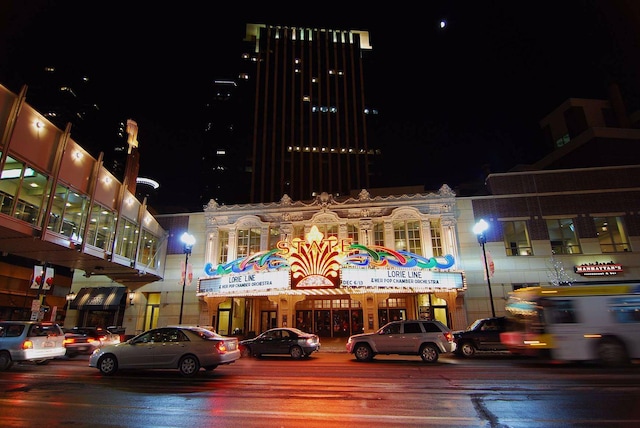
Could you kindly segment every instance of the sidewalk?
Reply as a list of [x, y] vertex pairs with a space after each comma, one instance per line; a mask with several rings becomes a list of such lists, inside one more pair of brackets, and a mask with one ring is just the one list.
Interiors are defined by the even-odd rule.
[[340, 338], [325, 338], [323, 336], [320, 340], [321, 347], [319, 352], [341, 352], [346, 353], [346, 346], [347, 338], [344, 337]]

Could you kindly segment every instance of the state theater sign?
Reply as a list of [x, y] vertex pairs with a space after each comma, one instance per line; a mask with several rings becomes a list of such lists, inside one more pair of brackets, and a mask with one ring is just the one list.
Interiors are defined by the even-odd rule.
[[404, 292], [423, 293], [447, 290], [465, 290], [466, 286], [463, 273], [449, 270], [455, 263], [452, 255], [427, 258], [405, 251], [397, 251], [381, 246], [366, 246], [352, 243], [350, 239], [339, 239], [333, 236], [326, 239], [314, 224], [304, 240], [297, 237], [291, 241], [279, 241], [274, 249], [261, 252], [213, 267], [209, 262], [205, 267], [206, 277], [199, 278], [197, 296], [250, 296], [284, 294], [346, 294], [372, 292]]

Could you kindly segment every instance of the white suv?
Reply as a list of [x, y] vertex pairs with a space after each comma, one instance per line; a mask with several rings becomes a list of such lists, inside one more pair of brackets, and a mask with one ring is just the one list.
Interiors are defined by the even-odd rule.
[[66, 352], [64, 344], [64, 332], [58, 324], [48, 322], [26, 321], [0, 321], [0, 372], [9, 369], [14, 362], [34, 362], [38, 364], [45, 364], [55, 358], [64, 356]]
[[441, 353], [452, 353], [456, 347], [452, 330], [438, 320], [405, 320], [390, 322], [375, 332], [350, 336], [346, 344], [347, 352], [354, 354], [358, 361], [371, 361], [376, 354], [419, 355], [423, 361], [432, 363], [437, 361]]

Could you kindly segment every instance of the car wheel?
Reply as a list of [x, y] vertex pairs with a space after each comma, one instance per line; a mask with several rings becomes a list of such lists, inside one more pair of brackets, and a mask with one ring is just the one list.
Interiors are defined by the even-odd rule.
[[475, 353], [475, 348], [472, 343], [468, 342], [464, 342], [460, 344], [460, 349], [459, 354], [465, 357], [473, 357]]
[[624, 344], [617, 340], [609, 338], [603, 340], [598, 344], [597, 353], [599, 359], [601, 363], [607, 366], [619, 366], [629, 364], [629, 358]]
[[188, 377], [194, 376], [198, 372], [200, 368], [200, 364], [198, 360], [195, 356], [191, 355], [186, 356], [182, 357], [179, 363], [179, 370], [182, 375]]
[[373, 352], [370, 346], [366, 344], [357, 344], [354, 350], [354, 354], [357, 360], [362, 361], [371, 361], [373, 358]]
[[430, 344], [423, 344], [420, 350], [420, 355], [423, 361], [433, 363], [437, 361], [439, 357], [439, 354], [437, 349], [434, 345]]
[[13, 362], [9, 353], [7, 352], [0, 352], [0, 371], [3, 371], [8, 369], [12, 366]]
[[98, 364], [98, 368], [100, 372], [104, 375], [108, 376], [112, 375], [117, 371], [118, 367], [117, 359], [114, 355], [110, 354], [105, 354], [99, 359]]
[[304, 354], [304, 353], [301, 347], [297, 346], [293, 346], [290, 350], [290, 356], [294, 359], [301, 359]]

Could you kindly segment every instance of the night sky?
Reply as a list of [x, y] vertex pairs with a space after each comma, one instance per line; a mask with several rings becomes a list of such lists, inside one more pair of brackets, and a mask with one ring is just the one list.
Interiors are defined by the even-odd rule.
[[120, 118], [131, 118], [139, 122], [140, 175], [155, 178], [172, 194], [163, 194], [173, 202], [180, 199], [179, 185], [190, 158], [179, 155], [199, 129], [192, 117], [214, 78], [232, 78], [246, 22], [296, 26], [312, 26], [369, 30], [373, 47], [375, 98], [383, 125], [378, 138], [387, 148], [385, 158], [397, 173], [389, 181], [389, 186], [424, 185], [427, 190], [436, 190], [445, 183], [453, 187], [465, 181], [481, 179], [485, 164], [494, 172], [504, 172], [516, 165], [534, 162], [544, 154], [539, 141], [539, 121], [568, 98], [607, 98], [609, 83], [618, 82], [630, 112], [640, 109], [639, 42], [640, 2], [631, 0], [451, 1], [431, 0], [419, 4], [410, 1], [356, 3], [347, 10], [341, 9], [352, 2], [260, 2], [249, 8], [248, 3], [208, 1], [154, 2], [115, 1], [1, 0], [0, 5], [0, 83], [17, 93], [31, 71], [47, 63], [86, 70], [101, 90], [101, 108]]

